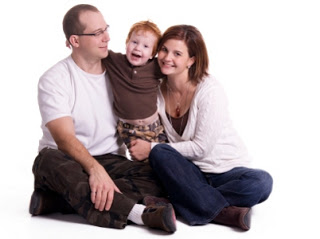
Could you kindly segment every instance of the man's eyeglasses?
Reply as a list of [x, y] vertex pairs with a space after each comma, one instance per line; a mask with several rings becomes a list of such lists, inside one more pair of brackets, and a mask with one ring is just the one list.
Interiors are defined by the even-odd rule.
[[104, 30], [100, 30], [94, 33], [86, 33], [78, 34], [74, 34], [72, 35], [85, 36], [93, 36], [97, 37], [101, 36], [104, 32], [108, 32], [108, 30], [110, 26], [108, 24]]

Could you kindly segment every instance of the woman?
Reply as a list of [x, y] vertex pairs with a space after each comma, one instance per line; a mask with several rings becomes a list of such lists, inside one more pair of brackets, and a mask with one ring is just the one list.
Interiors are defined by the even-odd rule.
[[250, 227], [250, 212], [251, 207], [267, 199], [272, 189], [272, 178], [267, 172], [249, 168], [249, 156], [243, 143], [232, 126], [227, 110], [227, 101], [223, 89], [216, 79], [208, 74], [208, 56], [205, 44], [201, 34], [194, 26], [180, 25], [168, 28], [159, 44], [158, 60], [162, 73], [167, 76], [162, 82], [158, 93], [158, 109], [170, 143], [166, 144], [153, 144], [140, 140], [134, 141], [130, 150], [131, 156], [138, 161], [148, 157], [152, 167], [168, 193], [171, 202], [179, 214], [191, 225], [204, 224], [211, 222], [238, 227], [248, 231]]

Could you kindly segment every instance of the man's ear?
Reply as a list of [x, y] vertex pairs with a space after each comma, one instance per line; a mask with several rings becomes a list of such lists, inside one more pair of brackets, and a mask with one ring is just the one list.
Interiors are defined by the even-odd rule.
[[71, 35], [69, 39], [69, 41], [73, 48], [74, 47], [79, 47], [79, 37], [76, 35]]

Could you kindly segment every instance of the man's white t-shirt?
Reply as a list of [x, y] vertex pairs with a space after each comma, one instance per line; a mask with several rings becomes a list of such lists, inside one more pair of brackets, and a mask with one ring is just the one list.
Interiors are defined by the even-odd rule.
[[70, 116], [73, 120], [76, 136], [81, 143], [86, 147], [90, 154], [94, 156], [111, 153], [124, 155], [124, 147], [116, 132], [117, 117], [114, 116], [112, 108], [113, 97], [109, 80], [106, 73], [97, 75], [88, 73], [79, 68], [73, 60], [71, 56], [59, 62], [41, 76], [38, 86], [38, 100], [42, 121], [43, 136], [39, 143], [39, 151], [46, 147], [57, 149], [57, 146], [45, 124], [51, 121], [63, 117]]

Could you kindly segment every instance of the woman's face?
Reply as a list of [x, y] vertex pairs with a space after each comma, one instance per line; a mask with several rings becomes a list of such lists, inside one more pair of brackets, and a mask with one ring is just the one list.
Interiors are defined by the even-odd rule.
[[194, 62], [194, 57], [190, 57], [188, 53], [188, 49], [187, 46], [184, 41], [180, 40], [172, 39], [170, 39], [165, 42], [161, 48], [158, 53], [158, 62], [161, 69], [162, 73], [168, 76], [178, 76], [183, 75], [188, 76], [188, 69]]

